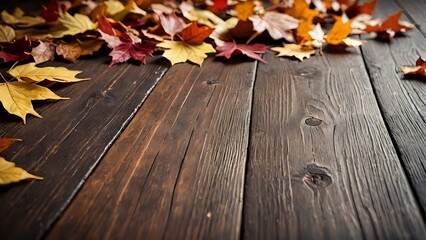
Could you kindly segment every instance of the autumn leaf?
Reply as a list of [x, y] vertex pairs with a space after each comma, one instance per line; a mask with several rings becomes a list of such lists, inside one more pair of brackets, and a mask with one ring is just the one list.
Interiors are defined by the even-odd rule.
[[[242, 54], [247, 56], [256, 60], [258, 60], [264, 63], [268, 63], [258, 55], [256, 54], [262, 53], [266, 53], [267, 51], [267, 46], [263, 44], [238, 44], [234, 41], [232, 42], [222, 42], [218, 45], [216, 49], [219, 53], [215, 56], [225, 56], [228, 60], [231, 56], [236, 55]], [[218, 41], [215, 42], [218, 43]]]
[[21, 61], [27, 59], [32, 49], [31, 41], [26, 37], [23, 38], [18, 40], [14, 42], [9, 46], [7, 46], [2, 50], [4, 51], [0, 51], [0, 57], [5, 61], [3, 62], [16, 61]]
[[[28, 82], [29, 83], [36, 82], [40, 82], [46, 80], [57, 82], [65, 83], [76, 82], [87, 80], [90, 78], [77, 78], [76, 75], [82, 71], [70, 70], [64, 67], [36, 67], [34, 63], [28, 63], [26, 64], [17, 66], [8, 71], [8, 73], [20, 81]], [[12, 84], [12, 82], [7, 84]]]
[[383, 23], [374, 25], [367, 25], [365, 31], [369, 33], [374, 32], [376, 32], [378, 38], [387, 39], [393, 38], [397, 33], [404, 32], [413, 28], [414, 28], [414, 25], [408, 22], [404, 21], [400, 21], [401, 15], [402, 17], [402, 12], [400, 11], [388, 17]]
[[117, 12], [110, 17], [112, 18], [119, 21], [123, 20], [129, 13], [132, 13], [141, 15], [145, 15], [146, 13], [145, 11], [138, 7], [138, 6], [134, 0], [129, 0], [122, 10]]
[[402, 72], [406, 75], [413, 75], [426, 76], [426, 61], [419, 57], [416, 62], [416, 66], [408, 65], [401, 67]]
[[0, 25], [0, 43], [3, 43], [12, 42], [13, 39], [14, 41], [15, 35], [15, 31], [10, 27], [6, 25]]
[[2, 157], [0, 157], [0, 185], [6, 185], [12, 183], [18, 182], [23, 180], [32, 179], [41, 180], [44, 178], [37, 176], [33, 175], [29, 173], [23, 169], [15, 166], [15, 163], [7, 161]]
[[270, 49], [279, 53], [278, 54], [277, 57], [286, 56], [291, 57], [295, 57], [301, 61], [305, 58], [309, 58], [311, 55], [315, 54], [315, 49], [309, 46], [303, 46], [296, 44], [284, 44], [284, 47], [275, 47]]
[[53, 22], [57, 20], [59, 16], [59, 4], [58, 0], [51, 0], [48, 6], [46, 7], [45, 5], [41, 5], [41, 15], [46, 21], [47, 22]]
[[152, 54], [155, 49], [154, 45], [143, 42], [140, 38], [124, 33], [119, 37], [107, 34], [100, 31], [102, 37], [108, 44], [109, 48], [113, 49], [109, 55], [113, 58], [109, 66], [111, 66], [117, 63], [124, 62], [131, 58], [139, 61], [145, 64], [147, 55], [152, 56]]
[[345, 46], [353, 46], [353, 47], [362, 45], [364, 42], [360, 40], [351, 38], [348, 37], [352, 30], [351, 24], [351, 20], [345, 23], [344, 24], [342, 18], [338, 18], [332, 28], [327, 34], [325, 38], [326, 43], [330, 45], [333, 45], [338, 46], [336, 45]]
[[166, 33], [173, 37], [176, 34], [180, 32], [184, 29], [185, 29], [186, 25], [183, 19], [177, 16], [175, 12], [174, 12], [170, 14], [159, 14], [161, 25]]
[[182, 62], [186, 62], [188, 60], [196, 64], [201, 65], [205, 58], [207, 58], [207, 53], [213, 53], [217, 51], [213, 48], [211, 44], [203, 43], [199, 45], [191, 45], [186, 42], [182, 41], [172, 41], [166, 40], [156, 45], [166, 49], [163, 55], [165, 57], [170, 61], [172, 65]]
[[210, 35], [214, 30], [214, 29], [207, 26], [204, 26], [198, 27], [197, 23], [193, 22], [191, 25], [183, 30], [181, 35], [183, 40], [187, 43], [189, 44], [198, 45], [203, 43], [205, 39], [209, 37]]
[[359, 0], [355, 0], [355, 2], [345, 10], [346, 15], [350, 18], [353, 18], [357, 16], [358, 15], [364, 14], [371, 15], [373, 12], [375, 8], [377, 1], [378, 0], [374, 0], [370, 2], [365, 3], [361, 5], [359, 5]]
[[290, 42], [294, 42], [295, 40], [293, 36], [292, 29], [296, 29], [298, 26], [299, 20], [295, 19], [295, 18], [288, 15], [276, 12], [268, 11], [270, 12], [266, 12], [264, 16], [255, 15], [248, 18], [253, 22], [253, 26], [255, 31], [260, 34], [267, 30], [269, 34], [272, 38], [276, 40], [284, 38], [286, 40]]
[[16, 142], [22, 141], [21, 139], [7, 138], [0, 138], [0, 153], [4, 151], [12, 144]]
[[59, 96], [52, 92], [52, 91], [45, 87], [34, 84], [30, 84], [25, 82], [5, 82], [0, 84], [0, 101], [5, 109], [7, 111], [11, 114], [15, 115], [23, 119], [24, 125], [26, 122], [26, 115], [29, 114], [33, 115], [37, 117], [42, 118], [34, 109], [31, 102], [33, 100], [45, 100], [50, 99], [54, 100], [67, 99]]
[[57, 42], [56, 52], [59, 56], [63, 56], [63, 58], [67, 60], [72, 62], [76, 62], [76, 59], [80, 57], [81, 56], [88, 55], [92, 55], [92, 54], [100, 49], [104, 42], [100, 40], [96, 39], [91, 39], [80, 41], [82, 40], [75, 39], [74, 40], [68, 43], [64, 41], [61, 40]]
[[104, 1], [103, 4], [105, 4], [107, 7], [107, 14], [110, 16], [112, 16], [124, 10], [125, 8], [125, 7], [120, 1], [114, 0], [107, 0], [109, 1]]
[[208, 5], [208, 10], [209, 10], [215, 13], [220, 13], [226, 9], [228, 7], [227, 0], [210, 0], [210, 2], [214, 5]]
[[307, 20], [313, 18], [319, 14], [319, 12], [315, 10], [309, 8], [309, 4], [305, 1], [307, 0], [294, 0], [294, 2], [293, 7], [289, 8], [286, 9], [285, 13], [297, 19]]
[[56, 48], [54, 44], [50, 42], [41, 42], [41, 40], [38, 46], [33, 48], [31, 52], [31, 54], [33, 57], [36, 63], [37, 64], [45, 62], [51, 60], [49, 61], [53, 61], [55, 57], [55, 48]]
[[66, 12], [64, 13], [60, 13], [60, 15], [58, 19], [62, 24], [64, 28], [65, 29], [62, 29], [52, 33], [52, 36], [56, 38], [60, 38], [67, 35], [75, 35], [79, 33], [82, 33], [88, 30], [93, 30], [95, 27], [94, 23], [92, 22], [88, 16], [81, 14], [76, 13], [74, 16], [70, 15], [70, 14]]
[[37, 25], [39, 25], [45, 23], [44, 19], [40, 17], [36, 17], [26, 16], [23, 10], [19, 8], [16, 8], [13, 13], [13, 14], [8, 13], [5, 9], [1, 13], [1, 17], [3, 21], [7, 24], [22, 27], [31, 27]]
[[247, 21], [250, 16], [254, 15], [254, 6], [255, 6], [253, 1], [246, 1], [244, 2], [239, 3], [235, 6], [235, 10], [237, 14], [237, 16], [240, 20]]
[[184, 17], [190, 21], [195, 21], [200, 24], [208, 26], [214, 29], [216, 25], [225, 24], [225, 21], [223, 20], [212, 12], [207, 10], [203, 10], [195, 9], [192, 4], [184, 1], [179, 5], [180, 10], [181, 10]]

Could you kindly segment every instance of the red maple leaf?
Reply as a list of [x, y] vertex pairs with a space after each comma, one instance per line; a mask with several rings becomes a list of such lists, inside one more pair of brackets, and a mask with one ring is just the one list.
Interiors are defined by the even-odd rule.
[[210, 35], [214, 30], [214, 29], [207, 26], [198, 27], [197, 23], [193, 22], [190, 26], [184, 29], [181, 34], [182, 39], [189, 44], [198, 45], [202, 44], [206, 38], [208, 38]]
[[103, 39], [108, 43], [108, 47], [112, 49], [109, 55], [113, 58], [109, 66], [111, 66], [117, 63], [124, 62], [131, 58], [139, 61], [145, 64], [147, 55], [152, 56], [152, 54], [155, 49], [155, 45], [151, 44], [147, 41], [142, 42], [142, 40], [135, 36], [124, 33], [119, 37], [107, 34], [101, 31], [99, 31], [101, 34]]
[[97, 21], [98, 19], [98, 29], [99, 29], [104, 33], [111, 35], [115, 35], [115, 32], [113, 28], [111, 23], [110, 23], [106, 17], [102, 16], [98, 16]]
[[260, 57], [257, 53], [263, 53], [267, 52], [267, 46], [263, 44], [236, 44], [236, 42], [235, 41], [231, 42], [224, 42], [216, 40], [217, 46], [216, 50], [220, 52], [215, 56], [223, 56], [229, 59], [232, 55], [236, 55], [243, 54], [249, 57], [260, 61], [264, 63], [268, 63], [265, 60]]
[[364, 14], [371, 15], [375, 8], [377, 1], [378, 0], [374, 0], [370, 2], [365, 3], [361, 5], [359, 5], [359, 0], [356, 0], [351, 6], [347, 8], [345, 12], [346, 14], [349, 18], [353, 18], [357, 16], [357, 15]]
[[0, 57], [5, 61], [3, 62], [16, 61], [21, 61], [27, 59], [31, 53], [32, 47], [31, 41], [25, 36], [25, 37], [18, 40], [7, 46], [7, 45], [2, 47], [4, 47], [0, 53]]
[[[57, 20], [59, 16], [59, 4], [58, 0], [51, 0], [48, 6], [46, 7], [45, 5], [41, 5], [41, 15], [46, 21], [47, 22], [53, 22]], [[60, 6], [64, 9], [61, 10], [65, 11], [64, 6]]]
[[209, 0], [214, 4], [209, 6], [208, 5], [208, 10], [209, 10], [217, 14], [221, 12], [227, 8], [228, 7], [227, 0]]

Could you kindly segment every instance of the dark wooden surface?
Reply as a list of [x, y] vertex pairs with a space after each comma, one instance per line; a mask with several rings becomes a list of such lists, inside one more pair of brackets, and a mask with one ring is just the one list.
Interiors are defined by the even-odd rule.
[[108, 57], [96, 58], [85, 60], [67, 66], [73, 69], [85, 69], [84, 77], [90, 76], [92, 80], [73, 84], [63, 87], [58, 86], [56, 91], [59, 95], [72, 97], [71, 99], [43, 105], [36, 109], [45, 119], [28, 118], [27, 125], [23, 125], [17, 117], [10, 118], [4, 113], [0, 119], [0, 137], [7, 137], [22, 138], [24, 142], [13, 145], [3, 156], [9, 160], [33, 173], [45, 177], [43, 181], [31, 182], [9, 187], [0, 187], [0, 239], [25, 239], [42, 236], [63, 211], [96, 165], [139, 108], [144, 100], [167, 69], [163, 61], [155, 59], [145, 66], [125, 65], [118, 65], [111, 68], [107, 68]]
[[[252, 93], [256, 62], [234, 62], [228, 65], [209, 58], [202, 67], [186, 64], [177, 65], [170, 70], [136, 116], [111, 149], [57, 224], [47, 239], [59, 239], [69, 236], [74, 238], [149, 239], [237, 239], [240, 233], [245, 163], [247, 158], [247, 150]], [[79, 217], [83, 215], [87, 216], [83, 220]]]
[[244, 205], [244, 237], [251, 239], [340, 239], [344, 238], [357, 239], [389, 239], [394, 237], [400, 239], [408, 237], [420, 238], [426, 234], [418, 207], [413, 196], [408, 194], [411, 190], [383, 122], [360, 54], [356, 50], [344, 54], [326, 53], [323, 57], [317, 56], [301, 63], [288, 60], [276, 61], [270, 53], [266, 59], [271, 64], [259, 66], [254, 97], [249, 160], [246, 179]]
[[226, 61], [210, 58], [200, 67], [190, 64], [179, 64], [170, 68], [166, 60], [154, 58], [145, 67], [127, 63], [107, 68], [108, 57], [95, 56], [66, 66], [70, 68], [84, 70], [83, 77], [93, 77], [90, 81], [63, 86], [58, 85], [53, 88], [58, 94], [72, 98], [65, 101], [36, 103], [36, 109], [45, 119], [28, 118], [27, 126], [1, 112], [0, 137], [22, 138], [24, 142], [16, 144], [1, 155], [34, 173], [45, 177], [44, 181], [26, 182], [0, 188], [0, 239], [244, 239], [365, 239], [423, 239], [426, 234], [424, 215], [426, 200], [425, 140], [426, 82], [418, 79], [404, 79], [399, 70], [400, 66], [413, 63], [419, 54], [426, 58], [424, 28], [426, 21], [420, 11], [423, 1], [379, 0], [375, 16], [383, 18], [403, 7], [405, 20], [414, 20], [418, 28], [389, 42], [371, 40], [360, 49], [351, 49], [345, 53], [325, 52], [324, 56], [317, 55], [303, 62], [274, 57], [272, 53], [264, 54], [269, 64], [257, 63], [243, 57]]
[[[371, 40], [366, 45], [362, 47], [362, 51], [378, 101], [381, 107], [383, 116], [393, 138], [401, 159], [403, 165], [419, 199], [424, 212], [426, 209], [426, 153], [425, 149], [426, 143], [426, 84], [424, 80], [414, 78], [404, 77], [400, 70], [400, 66], [411, 64], [415, 62], [419, 56], [426, 57], [426, 39], [418, 29], [413, 29], [402, 36], [396, 38], [389, 42], [383, 42]], [[400, 9], [396, 3], [379, 1], [374, 15], [382, 19]], [[422, 23], [426, 24], [426, 20]]]

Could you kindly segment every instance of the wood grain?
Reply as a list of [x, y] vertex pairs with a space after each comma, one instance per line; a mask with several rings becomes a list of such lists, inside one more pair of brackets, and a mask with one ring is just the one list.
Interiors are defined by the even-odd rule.
[[[405, 79], [400, 70], [400, 67], [414, 63], [419, 56], [426, 56], [426, 39], [417, 29], [413, 29], [402, 36], [397, 37], [390, 42], [384, 42], [371, 39], [362, 49], [366, 64], [379, 102], [385, 119], [398, 150], [403, 164], [405, 168], [422, 206], [423, 210], [426, 210], [426, 153], [425, 149], [426, 143], [426, 86], [425, 82], [419, 79]], [[391, 2], [379, 2], [375, 12], [377, 17], [383, 18], [399, 9], [395, 3]]]
[[[378, 1], [379, 4], [376, 13], [379, 12], [384, 13], [388, 9], [392, 9], [395, 13], [400, 8], [404, 9], [404, 14], [415, 24], [422, 34], [426, 37], [426, 13], [425, 15], [426, 7], [426, 1], [422, 0], [395, 0], [395, 2], [388, 0], [388, 2], [384, 1]], [[394, 8], [395, 4], [396, 2], [399, 8]], [[385, 6], [385, 4], [389, 4], [393, 6]]]
[[225, 63], [213, 61], [211, 57], [200, 67], [188, 64], [179, 64], [171, 69], [156, 88], [128, 127], [113, 146], [94, 173], [87, 181], [78, 195], [49, 235], [47, 239], [59, 239], [65, 237], [99, 239], [237, 239], [240, 234], [245, 165], [247, 152], [252, 93], [256, 63], [252, 62], [233, 61]]
[[389, 136], [380, 113], [359, 51], [353, 49], [347, 53], [327, 53], [323, 56], [316, 56], [301, 63], [284, 59], [277, 60], [269, 53], [265, 59], [271, 64], [259, 66], [254, 93], [249, 153], [245, 191], [243, 219], [244, 238], [252, 239], [420, 239], [425, 236], [426, 232], [423, 220]]
[[[55, 92], [62, 96], [68, 96], [72, 99], [50, 103], [39, 103], [36, 109], [45, 119], [40, 119], [29, 117], [26, 126], [16, 117], [11, 118], [4, 114], [0, 117], [0, 137], [22, 138], [24, 142], [15, 144], [12, 148], [5, 153], [5, 157], [31, 172], [44, 177], [44, 181], [40, 181], [18, 184], [12, 187], [4, 187], [0, 188], [0, 225], [0, 239], [29, 239], [42, 236], [61, 213], [81, 186], [103, 155], [134, 115], [157, 82], [167, 69], [162, 62], [155, 59], [145, 66], [139, 66], [128, 64], [123, 64], [108, 68], [108, 57], [101, 57], [97, 56], [92, 59], [82, 60], [75, 64], [71, 64], [67, 67], [84, 71], [81, 77], [92, 77], [90, 81], [72, 84], [54, 86]], [[60, 62], [55, 65], [66, 65]]]

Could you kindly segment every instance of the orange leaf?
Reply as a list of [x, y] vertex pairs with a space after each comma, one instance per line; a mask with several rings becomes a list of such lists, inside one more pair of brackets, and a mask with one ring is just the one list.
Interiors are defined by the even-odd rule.
[[297, 28], [297, 35], [299, 44], [304, 44], [305, 42], [313, 40], [310, 34], [309, 33], [313, 28], [313, 18], [311, 18], [307, 20], [302, 20], [299, 24]]
[[426, 61], [419, 57], [416, 62], [416, 66], [407, 65], [401, 68], [401, 69], [405, 75], [415, 75], [426, 76]]
[[333, 45], [337, 45], [342, 44], [344, 39], [348, 37], [352, 30], [351, 25], [351, 21], [344, 23], [343, 22], [341, 18], [338, 18], [332, 28], [327, 34], [327, 36], [324, 40], [329, 44]]
[[390, 16], [381, 24], [376, 25], [372, 26], [367, 25], [365, 31], [369, 33], [373, 32], [377, 33], [379, 38], [384, 38], [388, 39], [393, 37], [396, 33], [404, 32], [414, 27], [414, 25], [410, 23], [404, 21], [400, 21], [400, 17], [402, 16], [402, 12], [400, 11]]
[[366, 3], [362, 5], [359, 5], [359, 0], [356, 0], [351, 6], [347, 8], [345, 12], [346, 14], [349, 18], [353, 18], [357, 16], [357, 15], [364, 14], [371, 15], [375, 8], [377, 1], [378, 0], [374, 0], [370, 2]]
[[309, 19], [314, 17], [318, 15], [320, 13], [317, 11], [309, 8], [309, 4], [304, 0], [294, 0], [294, 3], [292, 8], [289, 8], [285, 10], [286, 14], [287, 14], [298, 19]]
[[247, 1], [237, 4], [235, 7], [235, 9], [237, 13], [237, 17], [241, 20], [245, 21], [251, 16], [254, 14], [254, 3], [251, 1]]
[[214, 29], [207, 26], [198, 27], [197, 23], [193, 22], [190, 26], [184, 29], [181, 36], [184, 41], [189, 44], [195, 45], [199, 45], [203, 43], [205, 39], [209, 37], [210, 35], [214, 30]]
[[19, 139], [5, 138], [4, 138], [0, 138], [0, 153], [7, 149], [10, 145], [16, 142], [21, 141], [23, 140]]

